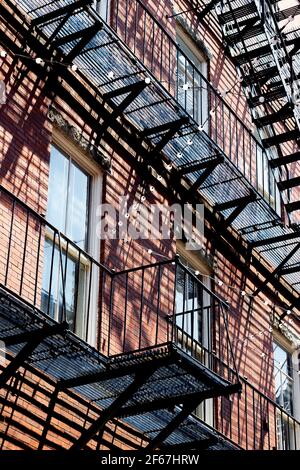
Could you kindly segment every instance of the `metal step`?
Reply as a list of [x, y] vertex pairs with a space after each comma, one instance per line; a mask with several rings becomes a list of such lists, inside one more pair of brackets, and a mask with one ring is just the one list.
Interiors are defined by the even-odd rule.
[[[249, 103], [250, 107], [254, 107], [277, 100], [281, 98], [286, 97], [286, 92], [283, 86], [278, 87], [278, 88], [265, 93], [263, 95], [252, 97], [249, 98]], [[261, 101], [261, 98], [265, 99], [263, 100], [265, 101]]]
[[[249, 24], [248, 24], [242, 29], [240, 31], [233, 34], [229, 35], [226, 36], [226, 40], [232, 43], [235, 43], [240, 42], [244, 39], [245, 40], [250, 39], [263, 33], [262, 25], [260, 24], [256, 25], [249, 21]], [[255, 19], [255, 24], [257, 21], [257, 19]]]
[[300, 14], [300, 10], [299, 5], [295, 5], [285, 9], [278, 12], [275, 12], [275, 16], [277, 20], [277, 21], [281, 21], [291, 16], [296, 16]]
[[246, 5], [245, 5], [224, 13], [220, 15], [219, 20], [221, 24], [225, 24], [234, 20], [235, 19], [237, 20], [246, 16], [254, 13], [257, 12], [256, 4], [253, 0], [252, 2]]
[[245, 76], [244, 79], [244, 83], [248, 84], [249, 85], [253, 85], [259, 83], [261, 86], [265, 84], [269, 79], [278, 76], [279, 78], [278, 68], [275, 66], [258, 71], [254, 71], [254, 74]]
[[286, 207], [287, 212], [293, 212], [299, 210], [300, 210], [300, 201], [297, 201], [293, 202], [285, 204], [285, 209]]
[[259, 47], [238, 55], [234, 56], [234, 60], [236, 60], [239, 65], [242, 65], [250, 61], [248, 60], [262, 57], [271, 54], [271, 49], [269, 44], [266, 44], [266, 45]]
[[300, 151], [298, 152], [271, 160], [270, 161], [270, 166], [273, 168], [277, 168], [281, 166], [299, 161], [300, 161]]
[[298, 128], [294, 130], [290, 131], [273, 136], [266, 139], [263, 139], [262, 142], [265, 147], [266, 148], [286, 142], [292, 140], [299, 139], [300, 136]]
[[287, 180], [278, 182], [278, 187], [280, 191], [282, 191], [290, 189], [300, 185], [300, 177], [296, 177]]
[[263, 127], [268, 125], [271, 124], [293, 118], [294, 115], [291, 107], [288, 102], [280, 111], [274, 113], [263, 116], [253, 120], [255, 124], [259, 127]]

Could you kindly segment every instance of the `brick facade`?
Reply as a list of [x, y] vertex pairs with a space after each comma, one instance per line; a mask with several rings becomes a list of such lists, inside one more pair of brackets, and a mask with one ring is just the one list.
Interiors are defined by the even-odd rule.
[[[51, 142], [54, 132], [59, 132], [48, 116], [50, 105], [55, 107], [69, 125], [75, 127], [88, 142], [93, 139], [93, 132], [68, 104], [57, 98], [51, 103], [44, 93], [44, 83], [9, 54], [7, 58], [0, 58], [0, 79], [5, 79], [8, 103], [0, 109], [0, 184], [42, 216], [46, 213]], [[253, 301], [241, 295], [241, 289], [250, 292], [254, 290], [255, 269], [245, 265], [242, 270], [215, 246], [215, 240], [207, 237], [205, 244], [206, 257], [213, 260], [213, 267], [218, 279], [224, 282], [224, 286], [216, 286], [216, 293], [230, 302], [229, 327], [239, 373], [260, 392], [274, 401], [274, 390], [272, 344], [273, 333], [270, 329], [271, 306], [263, 305], [267, 297], [261, 295]], [[54, 385], [49, 378], [30, 368], [20, 369], [17, 377], [1, 391], [0, 428], [0, 449], [37, 449], [42, 441], [45, 419]], [[18, 206], [14, 215], [14, 228], [11, 234], [12, 200], [1, 193], [0, 213], [1, 229], [0, 282], [29, 302], [34, 303], [35, 287], [41, 285], [42, 259], [37, 258], [38, 248], [44, 246], [38, 237], [43, 234], [42, 221], [31, 216], [26, 218], [26, 210]], [[103, 298], [105, 307], [98, 321], [98, 344], [100, 352], [107, 353], [107, 337], [111, 342], [111, 354], [151, 345], [157, 324], [155, 315], [159, 280], [150, 269], [143, 280], [130, 286], [126, 328], [124, 333], [124, 280], [115, 286], [114, 317], [111, 324], [108, 317], [107, 298]], [[250, 387], [239, 399], [237, 393], [229, 399], [221, 398], [215, 400], [216, 429], [243, 447], [251, 449], [264, 449], [276, 447], [275, 415], [270, 413], [272, 405], [260, 398]], [[208, 80], [219, 90], [228, 90], [234, 86], [235, 92], [226, 96], [226, 102], [248, 127], [251, 121], [249, 110], [237, 77], [236, 69], [224, 51], [219, 28], [213, 18], [200, 24], [192, 11], [177, 20], [195, 40], [203, 42], [209, 55]], [[152, 193], [144, 176], [130, 164], [130, 154], [135, 157], [134, 150], [112, 138], [103, 143], [106, 153], [111, 159], [112, 167], [110, 172], [103, 171], [103, 202], [110, 204], [119, 211], [119, 196], [128, 196], [129, 205], [139, 202], [142, 196], [146, 195], [145, 206], [156, 203], [169, 207], [175, 201], [156, 186]], [[44, 445], [46, 449], [68, 448], [78, 437], [80, 432], [99, 412], [96, 406], [90, 405], [72, 392], [61, 396], [55, 407]], [[148, 249], [171, 259], [177, 253], [174, 233], [171, 240], [148, 240], [128, 241], [115, 239], [101, 242], [101, 263], [117, 271], [143, 265], [157, 261], [155, 254], [149, 254]], [[145, 46], [152, 38], [142, 38], [142, 21], [138, 37], [133, 38], [134, 25], [123, 30], [128, 4], [124, 1], [124, 7], [119, 10], [118, 22], [119, 34], [146, 64], [160, 81], [168, 80], [176, 65], [176, 57], [169, 54], [166, 44], [162, 53], [168, 59], [162, 71], [148, 44], [145, 58]], [[127, 426], [112, 421], [105, 429], [101, 448], [136, 448], [144, 444], [143, 439]], [[187, 3], [182, 1], [161, 1], [143, 2], [176, 41], [176, 22], [165, 17], [170, 13], [187, 9]], [[237, 129], [233, 138], [230, 122], [222, 135], [217, 114], [211, 120], [210, 131], [216, 142], [221, 138], [226, 144], [225, 149], [236, 164], [241, 143], [241, 130]], [[171, 272], [159, 286], [164, 293], [160, 312], [164, 313], [172, 308], [172, 285], [174, 278]], [[165, 322], [160, 318], [158, 330], [158, 343], [166, 340]], [[248, 431], [238, 416], [249, 413]], [[27, 227], [25, 271], [21, 261], [24, 255], [26, 225]], [[142, 288], [145, 300], [140, 311], [139, 295]], [[293, 324], [292, 328], [296, 336], [300, 334], [299, 324]], [[89, 443], [89, 449], [97, 448], [97, 438]], [[251, 144], [245, 143], [247, 149], [251, 159]], [[8, 255], [10, 260], [9, 272], [5, 269]], [[142, 337], [139, 337], [139, 326], [143, 324]], [[245, 162], [247, 175], [250, 170], [249, 162]], [[9, 248], [8, 241], [11, 236], [13, 241]], [[39, 305], [39, 292], [35, 300]], [[168, 91], [174, 92], [171, 85]], [[267, 424], [265, 417], [269, 413]]]

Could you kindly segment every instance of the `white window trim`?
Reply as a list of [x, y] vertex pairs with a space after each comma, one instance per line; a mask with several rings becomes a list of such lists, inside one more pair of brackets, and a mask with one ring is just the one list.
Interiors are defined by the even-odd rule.
[[[186, 46], [197, 59], [200, 65], [200, 72], [208, 82], [208, 60], [205, 55], [193, 40], [186, 30], [177, 22], [176, 30], [176, 35], [178, 40], [179, 37], [181, 41], [185, 43]], [[203, 121], [205, 122], [204, 126], [204, 130], [208, 133], [209, 119], [209, 112], [208, 105], [209, 107], [208, 93], [208, 89], [201, 90], [202, 98], [199, 103], [207, 104], [204, 116], [203, 117]], [[200, 115], [202, 114], [203, 110], [200, 110]]]
[[[275, 331], [273, 335], [273, 340], [281, 347], [288, 352], [291, 356], [293, 368], [292, 370], [293, 386], [293, 418], [300, 422], [300, 380], [299, 371], [295, 370], [295, 363], [299, 368], [298, 361], [299, 350], [292, 347], [289, 341], [283, 336], [279, 332]], [[298, 444], [300, 441], [300, 429], [296, 429], [296, 437]]]
[[99, 15], [100, 15], [102, 19], [108, 23], [109, 23], [110, 14], [111, 8], [111, 4], [110, 0], [101, 0], [100, 4], [99, 1], [95, 0], [94, 3], [94, 7]]
[[[87, 172], [91, 179], [90, 190], [89, 212], [88, 231], [88, 254], [98, 262], [100, 259], [100, 241], [96, 235], [97, 207], [101, 203], [103, 195], [103, 174], [99, 166], [80, 150], [77, 145], [60, 132], [55, 130], [53, 136], [52, 144], [77, 163], [83, 170]], [[91, 289], [89, 321], [87, 328], [88, 334], [87, 341], [91, 346], [96, 347], [97, 342], [98, 310], [98, 298], [99, 276], [94, 275], [92, 281]]]
[[[184, 259], [196, 270], [200, 270], [200, 275], [204, 274], [205, 276], [212, 275], [212, 272], [208, 265], [205, 261], [199, 254], [189, 251], [185, 249], [184, 244], [181, 240], [176, 240], [176, 250], [180, 257]], [[205, 400], [205, 421], [208, 425], [213, 426], [214, 410], [214, 401], [212, 398]], [[211, 289], [211, 282], [209, 277], [203, 277], [202, 281], [207, 289]], [[203, 328], [204, 331], [211, 331], [211, 328], [208, 329], [207, 320], [206, 314], [204, 317]], [[205, 290], [203, 298], [204, 304], [208, 304], [209, 295]], [[204, 336], [203, 340], [203, 344], [206, 348], [208, 345], [208, 338]], [[200, 404], [196, 412], [197, 417], [200, 410], [202, 411], [203, 404]]]
[[[275, 173], [272, 170], [268, 162], [267, 161], [268, 173], [266, 176], [265, 173], [265, 164], [264, 157], [269, 161], [269, 156], [270, 150], [265, 148], [265, 152], [260, 152], [260, 147], [257, 147], [256, 163], [257, 169], [256, 175], [257, 179], [257, 185], [258, 191], [262, 194], [264, 198], [268, 200], [272, 208], [280, 215], [281, 215], [281, 199], [279, 190], [276, 183]], [[275, 194], [271, 195], [268, 190], [269, 174], [275, 180], [274, 191], [275, 189]], [[262, 137], [256, 131], [255, 135], [256, 139], [260, 142]], [[266, 139], [269, 135], [265, 135]]]

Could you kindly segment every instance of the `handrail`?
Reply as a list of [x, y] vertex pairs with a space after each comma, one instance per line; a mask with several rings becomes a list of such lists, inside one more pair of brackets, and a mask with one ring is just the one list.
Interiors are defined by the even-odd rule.
[[[140, 0], [114, 0], [108, 16], [104, 19], [121, 39], [127, 44], [167, 91], [176, 98], [178, 103], [194, 118], [196, 106], [200, 108], [200, 114], [204, 113], [203, 108], [207, 105], [207, 117], [205, 116], [204, 122], [197, 122], [203, 130], [221, 149], [264, 198], [277, 210], [277, 184], [272, 172], [267, 180], [264, 175], [264, 162], [267, 158], [267, 153], [263, 146], [228, 103], [203, 74], [197, 65], [193, 63], [169, 33]], [[184, 73], [186, 77], [189, 69], [193, 80], [197, 78], [200, 83], [200, 88], [206, 89], [207, 97], [204, 97], [200, 90], [193, 90], [193, 97], [183, 103], [178, 96], [178, 74], [170, 76], [170, 69], [174, 70], [179, 53], [183, 57], [185, 66]], [[155, 46], [155, 37], [160, 38], [160, 45]], [[207, 123], [210, 129], [204, 129]], [[275, 194], [274, 199], [271, 192]], [[185, 96], [189, 91], [184, 92]]]

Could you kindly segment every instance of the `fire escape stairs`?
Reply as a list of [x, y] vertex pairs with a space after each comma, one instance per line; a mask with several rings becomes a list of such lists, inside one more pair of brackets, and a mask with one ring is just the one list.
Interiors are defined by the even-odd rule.
[[[300, 96], [297, 89], [297, 75], [293, 66], [293, 61], [300, 48], [300, 38], [291, 32], [285, 33], [283, 27], [279, 27], [278, 22], [300, 15], [300, 9], [298, 5], [282, 9], [277, 8], [277, 2], [265, 0], [261, 2], [254, 0], [231, 1], [225, 0], [216, 7], [216, 11], [223, 33], [224, 40], [228, 47], [229, 52], [239, 71], [254, 123], [260, 131], [263, 146], [267, 149], [272, 149], [272, 155], [269, 159], [269, 165], [274, 174], [279, 190], [283, 195], [286, 210], [290, 218], [292, 213], [300, 208], [299, 194], [300, 190], [300, 178], [290, 178], [291, 169], [288, 165], [298, 162], [300, 154], [298, 150], [300, 137], [299, 124], [299, 112], [295, 97], [298, 101]], [[296, 150], [293, 154], [284, 156], [281, 145], [287, 143]], [[291, 200], [291, 188], [296, 188], [295, 194], [296, 200]]]
[[[88, 374], [79, 372], [75, 354], [68, 353], [68, 367], [61, 369], [51, 355], [42, 354], [44, 360], [39, 360], [39, 356], [44, 349], [51, 350], [59, 343], [62, 350], [75, 349], [74, 339], [69, 332], [61, 331], [64, 325], [48, 329], [47, 320], [37, 317], [37, 311], [22, 307], [11, 295], [2, 292], [0, 305], [0, 330], [7, 331], [17, 324], [22, 331], [19, 335], [3, 338], [14, 347], [11, 351], [13, 357], [0, 376], [0, 384], [5, 387], [9, 378], [28, 362], [33, 363], [48, 371], [57, 381], [40, 444], [41, 449], [44, 445], [58, 394], [64, 390], [73, 389], [90, 399], [96, 399], [102, 406], [102, 412], [89, 428], [84, 429], [71, 449], [83, 449], [95, 436], [102, 432], [109, 421], [117, 418], [127, 421], [131, 426], [144, 434], [147, 430], [147, 418], [154, 426], [157, 432], [152, 432], [146, 449], [151, 450], [175, 443], [187, 445], [191, 439], [203, 448], [237, 448], [228, 440], [224, 441], [218, 433], [191, 414], [203, 400], [220, 396], [227, 396], [242, 391], [237, 375], [234, 383], [224, 379], [208, 365], [186, 353], [173, 339], [166, 345], [134, 354], [125, 352], [117, 359], [98, 356], [98, 371], [92, 358], [96, 353], [88, 348], [86, 353], [81, 352], [89, 370], [89, 360], [92, 371]], [[75, 81], [69, 69], [72, 62], [86, 54], [86, 49], [101, 51], [104, 47], [118, 42], [103, 25], [95, 11], [90, 8], [92, 1], [80, 0], [56, 9], [52, 3], [35, 8], [29, 34], [24, 28], [28, 46], [46, 63], [58, 63], [56, 70], [48, 75], [47, 68], [35, 67], [47, 82], [53, 97], [62, 92], [59, 77], [72, 86]], [[158, 155], [177, 136], [188, 136], [193, 127], [188, 116], [174, 106], [171, 118], [158, 123], [147, 117], [147, 103], [150, 111], [154, 105], [148, 102], [153, 93], [147, 91], [152, 83], [143, 70], [139, 69], [132, 54], [127, 50], [128, 59], [127, 74], [120, 79], [112, 80], [101, 93], [102, 107], [98, 105], [99, 119], [95, 129], [99, 140], [108, 133], [109, 129], [119, 125], [126, 112], [133, 114], [133, 105], [143, 110], [146, 120], [137, 133], [141, 148], [148, 138], [148, 151], [144, 150], [148, 162], [152, 164], [158, 159]], [[207, 163], [196, 168], [182, 171], [185, 176], [193, 171], [200, 172], [191, 188], [198, 189], [217, 167], [224, 163], [224, 155], [212, 156]], [[221, 209], [232, 208], [234, 213], [228, 220], [233, 221], [256, 196], [236, 201]], [[77, 110], [81, 107], [65, 89], [62, 96]], [[31, 316], [37, 327], [37, 332], [27, 331], [28, 323], [21, 320]], [[81, 85], [72, 87], [85, 99], [89, 94]], [[16, 18], [11, 18], [5, 7], [0, 5], [1, 12], [13, 25]], [[78, 18], [86, 12], [89, 17], [88, 25], [82, 24]], [[125, 54], [120, 58], [116, 52], [116, 66], [124, 66]], [[23, 0], [20, 5], [31, 12], [32, 2]], [[157, 102], [161, 104], [170, 98], [161, 99], [163, 94], [159, 91], [153, 94], [160, 98]], [[93, 115], [85, 112], [84, 116], [90, 124]], [[215, 147], [205, 136], [206, 144]], [[85, 349], [79, 341], [78, 350]], [[16, 46], [11, 43], [11, 50], [16, 50]], [[10, 2], [17, 13], [14, 2]], [[62, 374], [73, 374], [67, 378]], [[71, 29], [65, 27], [69, 22]], [[101, 65], [108, 66], [103, 60]], [[26, 338], [26, 345], [21, 347]]]
[[[220, 213], [225, 227], [241, 219], [246, 212], [255, 218], [266, 212], [269, 219], [256, 224], [278, 226], [278, 218], [270, 216], [269, 207], [237, 168], [204, 131], [200, 129], [174, 99], [158, 84], [151, 81], [147, 70], [113, 32], [109, 27], [101, 22], [97, 14], [89, 7], [93, 1], [70, 2], [65, 7], [55, 10], [51, 1], [34, 10], [35, 1], [21, 0], [17, 4], [26, 11], [35, 23], [28, 28], [16, 19], [20, 13], [14, 2], [7, 0], [14, 7], [12, 16], [1, 3], [0, 11], [6, 21], [27, 39], [27, 45], [33, 54], [50, 64], [54, 57], [62, 65], [55, 68], [55, 73], [67, 86], [51, 82], [53, 95], [65, 100], [75, 109], [100, 138], [107, 135], [110, 128], [121, 132], [124, 127], [128, 128], [133, 136], [130, 142], [138, 141], [140, 150], [151, 167], [161, 162], [159, 153], [163, 150], [180, 177], [189, 179], [192, 194], [200, 190], [207, 196], [215, 211]], [[65, 371], [51, 365], [52, 356], [41, 364], [47, 370], [51, 370], [57, 381], [56, 394], [71, 388], [104, 404], [103, 411], [91, 426], [83, 431], [77, 442], [73, 444], [73, 449], [84, 448], [91, 438], [103, 431], [107, 422], [114, 418], [124, 419], [131, 425], [145, 432], [148, 419], [157, 424], [156, 433], [152, 433], [148, 443], [148, 451], [174, 443], [182, 445], [197, 440], [201, 445], [214, 448], [216, 437], [218, 445], [231, 446], [231, 442], [220, 444], [220, 436], [205, 424], [190, 414], [203, 399], [216, 396], [226, 396], [240, 391], [240, 383], [229, 383], [202, 363], [172, 343], [158, 350], [126, 354], [117, 360], [98, 356], [94, 362], [90, 359], [99, 353], [88, 349], [86, 364], [91, 360], [90, 373], [78, 370], [77, 351], [69, 366], [74, 374], [66, 378]], [[237, 63], [243, 54], [242, 63], [249, 65], [243, 78], [246, 82], [253, 73], [251, 58], [260, 58], [271, 53], [271, 45], [264, 40], [262, 45], [237, 53]], [[87, 62], [86, 56], [99, 53], [97, 67], [86, 79], [93, 92], [84, 87], [85, 74], [79, 70], [80, 80], [69, 68], [72, 61], [81, 66]], [[21, 308], [3, 308], [7, 301], [2, 300], [0, 317], [6, 331], [25, 316]], [[268, 92], [268, 105], [283, 98], [290, 104], [284, 93], [285, 87], [280, 85], [280, 74], [276, 74], [274, 86], [270, 85]], [[190, 147], [191, 138], [197, 142], [195, 155], [175, 166], [177, 152]], [[245, 41], [256, 41], [253, 31], [261, 19], [255, 16], [255, 20], [243, 24]], [[32, 63], [32, 68], [42, 80], [49, 76], [48, 68]], [[256, 3], [248, 1], [239, 14], [238, 20], [243, 19], [251, 5], [251, 14], [256, 15]], [[68, 333], [58, 335], [66, 350], [73, 345], [74, 338]], [[0, 31], [0, 41], [9, 45], [8, 49], [17, 53], [21, 50]], [[70, 92], [70, 88], [76, 91], [93, 112], [88, 111]], [[35, 353], [35, 343], [32, 347], [25, 351], [24, 360], [28, 360]], [[264, 88], [274, 76], [270, 74], [265, 79], [259, 70]], [[288, 268], [283, 261], [273, 276]], [[113, 66], [117, 77], [107, 80]], [[298, 161], [296, 152], [288, 157], [290, 161]], [[273, 169], [283, 166], [278, 158], [274, 164]], [[288, 182], [282, 181], [282, 191], [287, 191]], [[299, 201], [287, 203], [290, 211], [296, 210], [291, 205]], [[26, 333], [28, 322], [23, 325], [22, 335]], [[288, 134], [284, 139], [295, 139], [294, 135]], [[293, 108], [293, 115], [286, 118], [296, 121]], [[45, 327], [43, 318], [40, 322], [40, 328]], [[15, 362], [15, 370], [20, 366], [20, 362]], [[296, 128], [286, 131], [291, 133], [296, 132]], [[198, 157], [201, 152], [205, 154], [205, 158]], [[162, 391], [160, 384], [165, 384], [166, 388]], [[52, 341], [49, 336], [42, 341]], [[89, 61], [94, 64], [95, 55]], [[13, 320], [11, 310], [17, 316]], [[47, 423], [51, 420], [51, 409]], [[18, 355], [20, 350], [12, 350]], [[229, 17], [232, 23], [232, 11]], [[100, 75], [101, 80], [95, 84]]]

